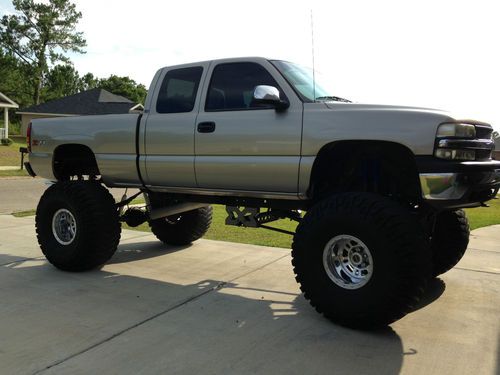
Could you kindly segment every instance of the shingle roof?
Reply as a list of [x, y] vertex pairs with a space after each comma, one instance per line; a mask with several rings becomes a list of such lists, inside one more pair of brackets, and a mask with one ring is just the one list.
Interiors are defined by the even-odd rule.
[[118, 114], [123, 113], [128, 113], [130, 109], [137, 104], [121, 96], [113, 94], [103, 89], [97, 88], [69, 96], [25, 108], [19, 110], [18, 113], [34, 113], [80, 115]]

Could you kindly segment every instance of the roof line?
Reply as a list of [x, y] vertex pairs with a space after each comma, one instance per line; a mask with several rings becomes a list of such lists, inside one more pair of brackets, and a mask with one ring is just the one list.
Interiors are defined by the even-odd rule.
[[74, 114], [69, 114], [51, 113], [46, 113], [34, 112], [30, 112], [16, 111], [16, 114], [24, 114], [43, 115], [56, 116], [63, 117], [80, 116], [82, 115]]
[[8, 108], [19, 108], [19, 105], [9, 98], [4, 94], [0, 92], [0, 98], [7, 102], [7, 104], [8, 105], [4, 106], [0, 104], [1, 107]]
[[139, 110], [137, 109], [140, 108], [142, 109], [140, 110], [144, 110], [144, 105], [140, 103], [139, 103], [135, 105], [130, 108], [129, 111]]

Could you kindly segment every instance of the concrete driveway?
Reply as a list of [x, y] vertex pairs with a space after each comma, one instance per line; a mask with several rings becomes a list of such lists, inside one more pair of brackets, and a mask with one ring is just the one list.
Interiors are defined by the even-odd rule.
[[[47, 188], [49, 183], [48, 180], [39, 178], [23, 177], [5, 177], [0, 179], [0, 213], [9, 213], [19, 211], [24, 211], [34, 209], [37, 207], [40, 197]], [[110, 193], [115, 197], [115, 200], [120, 200], [126, 189], [110, 189]], [[128, 189], [128, 195], [130, 196], [139, 191], [135, 189]]]
[[109, 264], [99, 270], [86, 273], [66, 273], [57, 270], [43, 260], [35, 240], [33, 218], [16, 218], [0, 214], [0, 374], [337, 374], [499, 374], [500, 304], [500, 226], [475, 231], [467, 254], [456, 268], [431, 283], [421, 308], [386, 329], [376, 332], [358, 332], [334, 325], [315, 312], [302, 297], [292, 274], [289, 250], [203, 240], [185, 248], [165, 247], [147, 233], [124, 231], [119, 250]]

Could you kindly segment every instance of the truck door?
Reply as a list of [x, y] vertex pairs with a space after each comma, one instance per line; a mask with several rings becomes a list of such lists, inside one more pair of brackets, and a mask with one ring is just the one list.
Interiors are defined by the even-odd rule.
[[[225, 62], [211, 65], [209, 73], [211, 77], [204, 92], [197, 121], [195, 135], [195, 166], [198, 188], [285, 193], [297, 193], [302, 123], [302, 103], [272, 65], [265, 60], [250, 62]], [[290, 107], [284, 111], [278, 111], [271, 107], [256, 106], [252, 101], [254, 88], [259, 85], [275, 86], [280, 92], [280, 98], [289, 101]]]
[[203, 63], [195, 65], [176, 68], [162, 72], [153, 96], [157, 100], [151, 104], [150, 110], [146, 120], [144, 144], [146, 173], [144, 177], [147, 186], [176, 187], [196, 187], [194, 168], [194, 128], [200, 100], [201, 83], [207, 69], [208, 65]]

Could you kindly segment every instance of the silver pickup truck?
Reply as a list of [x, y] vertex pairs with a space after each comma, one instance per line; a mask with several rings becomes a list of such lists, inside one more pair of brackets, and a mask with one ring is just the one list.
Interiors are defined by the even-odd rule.
[[[142, 114], [113, 115], [34, 120], [28, 131], [29, 162], [27, 168], [33, 176], [38, 175], [54, 182], [42, 196], [36, 212], [36, 231], [42, 251], [53, 265], [66, 271], [83, 271], [102, 265], [113, 255], [119, 242], [122, 221], [132, 226], [148, 222], [157, 238], [167, 244], [184, 245], [203, 237], [211, 222], [211, 203], [227, 206], [226, 224], [280, 230], [266, 224], [284, 218], [299, 222], [292, 244], [293, 268], [304, 295], [317, 310], [337, 323], [356, 328], [369, 328], [388, 324], [407, 314], [419, 300], [429, 279], [447, 271], [459, 261], [467, 248], [469, 233], [467, 218], [461, 208], [480, 206], [497, 195], [500, 185], [500, 162], [492, 160], [492, 127], [482, 122], [456, 118], [446, 112], [420, 108], [358, 104], [335, 96], [307, 70], [289, 62], [259, 58], [240, 58], [195, 63], [159, 69], [152, 81]], [[127, 207], [135, 195], [116, 203], [106, 188], [115, 187], [138, 188], [145, 198], [146, 207]]]

